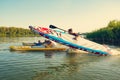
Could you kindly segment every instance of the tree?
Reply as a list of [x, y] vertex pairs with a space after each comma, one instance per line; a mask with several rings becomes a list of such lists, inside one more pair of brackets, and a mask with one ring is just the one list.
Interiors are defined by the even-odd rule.
[[21, 28], [13, 27], [2, 27], [1, 25], [0, 30], [0, 37], [18, 37], [31, 36], [38, 36], [38, 34], [36, 34], [30, 30], [28, 29]]
[[119, 43], [120, 37], [120, 21], [114, 20], [109, 22], [107, 27], [102, 28], [92, 32], [88, 33], [86, 37], [87, 37], [87, 38], [100, 43], [107, 43], [111, 44], [111, 43], [116, 45], [120, 45], [120, 41]]

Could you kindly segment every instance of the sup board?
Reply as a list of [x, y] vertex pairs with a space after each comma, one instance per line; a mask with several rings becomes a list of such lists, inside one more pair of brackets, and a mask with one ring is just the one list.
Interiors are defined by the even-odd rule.
[[46, 48], [42, 46], [43, 47], [35, 46], [37, 47], [33, 46], [34, 47], [28, 46], [10, 46], [10, 50], [15, 51], [65, 51], [67, 49], [65, 48], [55, 48], [57, 47], [53, 48]]
[[[41, 27], [35, 28], [33, 26], [29, 26], [29, 27], [33, 32], [37, 33], [41, 36], [45, 38], [49, 39], [53, 41], [61, 44], [69, 47], [72, 48], [84, 51], [96, 54], [104, 55], [108, 55], [109, 53], [107, 51], [97, 48], [90, 48], [95, 45], [96, 46], [97, 45], [102, 46], [100, 45], [95, 43], [87, 40], [83, 38], [80, 38], [82, 44], [80, 44], [80, 41], [76, 41], [72, 39], [73, 36], [69, 34], [65, 34], [67, 33], [62, 34], [62, 35], [61, 37], [61, 32], [58, 33], [58, 32], [49, 28], [44, 28], [46, 29], [41, 30]], [[92, 44], [90, 45], [89, 45], [86, 43], [84, 42], [88, 42]], [[87, 45], [89, 46], [84, 46]], [[103, 46], [102, 47], [103, 49]]]

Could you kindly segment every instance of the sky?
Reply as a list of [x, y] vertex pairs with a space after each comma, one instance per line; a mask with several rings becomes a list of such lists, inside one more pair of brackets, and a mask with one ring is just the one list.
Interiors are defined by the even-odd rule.
[[35, 26], [48, 27], [51, 25], [51, 24], [63, 29], [67, 29], [71, 28], [75, 31], [80, 32], [90, 32], [107, 26], [108, 23], [113, 20], [120, 20], [120, 0], [0, 0], [0, 26], [6, 26], [8, 27], [13, 26], [17, 27], [28, 28], [29, 25]]

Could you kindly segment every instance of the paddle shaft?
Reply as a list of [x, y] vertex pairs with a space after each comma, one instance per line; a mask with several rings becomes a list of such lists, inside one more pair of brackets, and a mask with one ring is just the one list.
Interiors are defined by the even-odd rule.
[[66, 30], [59, 28], [53, 25], [48, 26], [53, 29], [57, 28], [58, 29], [65, 31], [66, 31]]
[[48, 26], [53, 29], [57, 28], [58, 29], [62, 30], [66, 32], [68, 32], [68, 34], [75, 36], [79, 35], [75, 33], [70, 34], [68, 31], [67, 31], [63, 29], [57, 27], [53, 25]]

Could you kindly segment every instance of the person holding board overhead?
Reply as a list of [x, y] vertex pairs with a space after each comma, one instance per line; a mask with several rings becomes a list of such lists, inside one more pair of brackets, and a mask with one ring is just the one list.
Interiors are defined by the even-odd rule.
[[78, 33], [74, 33], [71, 27], [69, 30], [68, 28], [68, 33], [76, 37], [72, 39], [76, 40], [78, 40], [76, 39], [80, 36], [79, 35]]
[[57, 27], [53, 25], [50, 25], [49, 28], [54, 29], [59, 29], [64, 31], [65, 32], [69, 32], [67, 33], [76, 37], [72, 39], [77, 40], [79, 36], [79, 34], [78, 33], [74, 33], [72, 29], [73, 28], [68, 29], [68, 31], [65, 30]]

